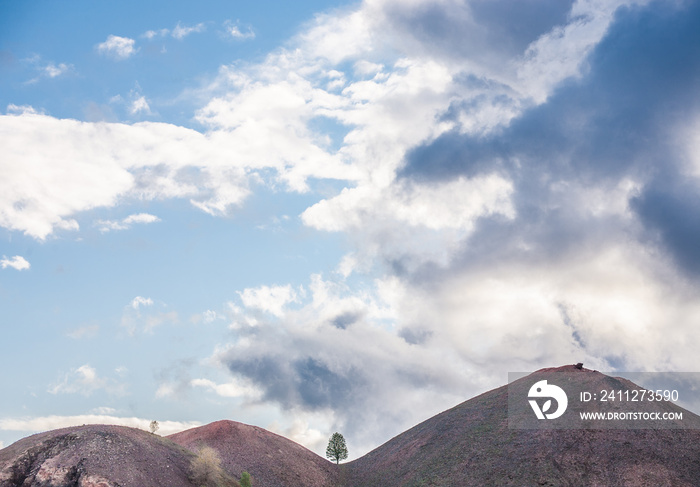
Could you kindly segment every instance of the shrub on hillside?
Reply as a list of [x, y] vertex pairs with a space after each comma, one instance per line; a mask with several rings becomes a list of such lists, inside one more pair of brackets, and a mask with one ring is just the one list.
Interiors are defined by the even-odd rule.
[[193, 483], [196, 487], [240, 487], [239, 483], [228, 475], [225, 472], [221, 466], [221, 460], [217, 451], [210, 447], [205, 446], [199, 449], [196, 456], [192, 460], [190, 468], [190, 476]]

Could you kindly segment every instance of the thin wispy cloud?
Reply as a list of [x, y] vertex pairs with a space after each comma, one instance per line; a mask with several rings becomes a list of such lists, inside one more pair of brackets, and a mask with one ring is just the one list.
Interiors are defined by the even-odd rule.
[[99, 330], [99, 325], [88, 325], [71, 330], [67, 332], [67, 336], [74, 339], [79, 340], [89, 338], [94, 338], [98, 334]]
[[[115, 220], [99, 220], [95, 222], [95, 226], [102, 232], [105, 233], [111, 231], [126, 230], [130, 228], [135, 224], [149, 224], [162, 221], [157, 216], [146, 213], [136, 214], [130, 215], [121, 220], [113, 221]], [[146, 104], [146, 110], [147, 108], [147, 102]]]
[[64, 63], [56, 63], [51, 61], [47, 62], [43, 60], [40, 55], [34, 55], [23, 60], [24, 63], [32, 67], [37, 74], [37, 75], [24, 83], [27, 85], [31, 85], [45, 79], [49, 80], [65, 76], [65, 75], [75, 72], [75, 68], [72, 64]]
[[149, 30], [143, 33], [142, 37], [151, 40], [158, 38], [163, 38], [169, 36], [178, 40], [182, 40], [192, 34], [197, 33], [204, 33], [207, 29], [207, 25], [205, 22], [201, 22], [194, 25], [185, 25], [181, 22], [178, 22], [172, 29], [164, 28], [153, 30]]
[[181, 40], [193, 33], [200, 33], [206, 31], [206, 24], [202, 22], [192, 26], [184, 26], [179, 23], [172, 29], [171, 34], [175, 39]]
[[246, 40], [255, 38], [255, 33], [252, 28], [248, 26], [242, 29], [238, 22], [234, 22], [227, 20], [224, 24], [224, 28], [227, 35], [235, 39], [240, 40]]
[[159, 37], [163, 37], [167, 36], [170, 32], [170, 30], [166, 28], [162, 28], [164, 29], [152, 30], [148, 30], [141, 36], [150, 40]]
[[113, 378], [104, 377], [99, 375], [96, 369], [88, 364], [83, 365], [74, 369], [67, 373], [57, 382], [48, 389], [49, 393], [54, 395], [61, 394], [79, 394], [85, 396], [89, 396], [99, 390], [103, 390], [109, 394], [114, 395], [125, 395], [127, 387], [126, 384], [120, 382]]

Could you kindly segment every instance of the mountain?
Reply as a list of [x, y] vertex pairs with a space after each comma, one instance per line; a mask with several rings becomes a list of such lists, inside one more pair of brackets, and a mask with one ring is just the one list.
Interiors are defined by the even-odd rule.
[[90, 425], [60, 429], [38, 434], [20, 440], [0, 451], [0, 487], [7, 487], [152, 487], [192, 487], [188, 477], [193, 453], [165, 438], [137, 429], [118, 426]]
[[[558, 368], [543, 369], [510, 384], [485, 393], [433, 417], [403, 433], [362, 457], [344, 466], [349, 469], [353, 487], [472, 486], [654, 486], [700, 486], [700, 417], [671, 403], [642, 402], [634, 406], [641, 412], [649, 412], [658, 407], [680, 413], [698, 429], [603, 429], [603, 421], [593, 421], [584, 429], [509, 429], [508, 403], [509, 387], [512, 396], [523, 398], [515, 408], [511, 403], [511, 424], [522, 424], [537, 420], [526, 399], [531, 386], [541, 380], [567, 385], [567, 391], [637, 390], [641, 388], [630, 382], [576, 366], [566, 366]], [[621, 403], [593, 401], [587, 406], [597, 412], [617, 411]], [[577, 393], [569, 398], [569, 406], [575, 415], [581, 408]]]
[[339, 483], [338, 470], [334, 464], [292, 441], [261, 428], [231, 421], [219, 421], [204, 426], [191, 429], [167, 437], [172, 441], [193, 451], [203, 446], [211, 447], [218, 451], [222, 461], [222, 467], [235, 478], [239, 478], [243, 471], [249, 472], [255, 486], [276, 487], [296, 486], [315, 487], [335, 486]]
[[[541, 370], [458, 405], [415, 426], [357, 460], [337, 466], [294, 442], [260, 428], [230, 421], [220, 421], [164, 438], [140, 430], [115, 426], [96, 425], [68, 428], [34, 435], [21, 440], [0, 451], [0, 487], [199, 487], [189, 481], [191, 463], [199, 449], [206, 446], [218, 451], [223, 469], [235, 479], [244, 471], [251, 473], [254, 487], [407, 487], [430, 486], [458, 487], [479, 486], [631, 486], [638, 487], [683, 486], [700, 486], [700, 417], [669, 402], [640, 402], [632, 405], [638, 413], [683, 413], [683, 421], [694, 429], [677, 429], [679, 421], [653, 423], [654, 429], [640, 429], [634, 419], [613, 423], [623, 429], [605, 429], [612, 423], [601, 419], [587, 420], [583, 428], [571, 428], [580, 412], [620, 413], [621, 401], [580, 401], [580, 392], [641, 390], [635, 383], [573, 365]], [[539, 420], [529, 402], [533, 397], [542, 414], [553, 415], [566, 402], [566, 414]], [[553, 384], [565, 389], [568, 402], [550, 388]]]

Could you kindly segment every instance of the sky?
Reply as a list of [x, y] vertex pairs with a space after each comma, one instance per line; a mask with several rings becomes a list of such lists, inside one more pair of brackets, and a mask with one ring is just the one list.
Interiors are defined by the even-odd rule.
[[609, 371], [699, 371], [700, 320], [700, 3], [680, 0], [447, 0], [120, 2], [75, 1], [70, 4], [38, 1], [4, 1], [0, 6], [0, 328], [0, 448], [37, 431], [84, 423], [114, 423], [145, 428], [156, 419], [162, 435], [225, 418], [256, 425], [286, 436], [322, 455], [331, 433], [342, 432], [354, 459], [430, 416], [507, 382], [507, 373], [582, 362], [588, 368]]

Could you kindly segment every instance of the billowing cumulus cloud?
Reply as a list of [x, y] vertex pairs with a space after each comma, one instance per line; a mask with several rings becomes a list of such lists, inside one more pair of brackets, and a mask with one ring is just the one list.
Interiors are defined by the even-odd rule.
[[[224, 211], [231, 205], [241, 204], [248, 193], [247, 182], [242, 169], [226, 166], [228, 141], [220, 140], [212, 144], [210, 138], [192, 130], [167, 124], [144, 123], [131, 125], [111, 123], [92, 123], [58, 119], [26, 110], [19, 114], [0, 116], [0, 134], [6, 142], [2, 148], [3, 158], [0, 204], [0, 225], [13, 230], [19, 230], [38, 239], [44, 239], [56, 229], [65, 228], [74, 220], [68, 217], [92, 208], [114, 206], [120, 197], [150, 199], [179, 197], [188, 199], [206, 211]], [[43, 144], [36, 144], [37, 139], [45, 140]], [[205, 167], [194, 167], [199, 161]]]
[[[508, 25], [516, 19], [503, 2], [443, 2], [367, 2], [354, 11], [320, 18], [300, 40], [324, 67], [358, 59], [335, 104], [326, 104], [325, 113], [348, 128], [337, 153], [360, 171], [354, 185], [309, 207], [302, 215], [303, 223], [319, 230], [347, 233], [354, 251], [341, 262], [338, 280], [317, 278], [294, 307], [281, 308], [270, 318], [255, 317], [256, 327], [234, 325], [235, 341], [216, 355], [234, 376], [253, 382], [263, 391], [259, 401], [276, 404], [287, 410], [330, 415], [357, 443], [367, 446], [489, 386], [500, 385], [507, 372], [580, 361], [599, 369], [692, 369], [695, 354], [698, 280], [697, 237], [697, 162], [690, 147], [696, 147], [699, 105], [694, 83], [700, 68], [696, 25], [700, 9], [690, 4], [576, 2], [565, 6], [538, 4], [545, 14], [527, 30], [490, 45], [494, 29], [457, 30], [456, 25]], [[402, 32], [402, 59], [387, 64], [385, 49], [393, 40], [386, 32]], [[353, 273], [382, 276], [361, 292], [344, 286]], [[206, 115], [234, 124], [222, 101]], [[369, 13], [382, 20], [383, 32], [374, 29]], [[329, 37], [339, 47], [328, 49], [317, 39]], [[314, 95], [291, 113], [310, 108]], [[458, 36], [474, 38], [471, 45]]]
[[262, 286], [258, 288], [249, 288], [239, 293], [243, 304], [247, 307], [261, 310], [272, 314], [276, 316], [280, 316], [284, 314], [284, 308], [287, 303], [297, 301], [297, 295], [290, 285], [284, 286]]
[[[200, 376], [162, 384], [157, 393], [162, 398], [189, 388], [287, 412], [300, 422], [279, 427], [318, 444], [317, 428], [306, 421], [344, 430], [360, 451], [371, 447], [424, 418], [488, 388], [502, 384], [507, 372], [582, 361], [594, 369], [692, 370], [696, 355], [700, 260], [698, 256], [699, 127], [700, 7], [692, 2], [588, 1], [559, 2], [368, 0], [354, 7], [319, 15], [286, 45], [254, 65], [222, 66], [215, 80], [198, 94], [206, 99], [194, 116], [202, 131], [162, 123], [98, 124], [61, 120], [26, 109], [0, 117], [2, 176], [0, 180], [0, 225], [41, 240], [58, 230], [77, 229], [81, 211], [113, 206], [122, 200], [182, 198], [215, 217], [235, 211], [259, 185], [308, 195], [310, 202], [298, 217], [310, 230], [344, 235], [350, 249], [333, 273], [311, 275], [308, 281], [242, 287], [220, 315], [229, 318], [229, 342], [218, 347], [211, 358], [231, 376], [228, 382]], [[177, 320], [176, 312], [126, 305], [122, 323], [131, 334]], [[341, 189], [319, 193], [314, 183], [332, 178]], [[64, 387], [91, 380], [75, 371]]]

